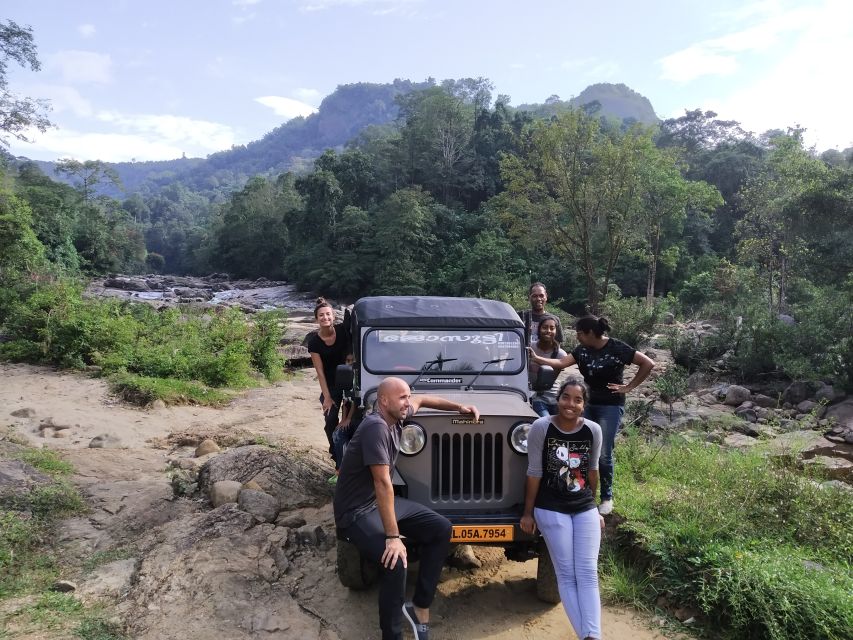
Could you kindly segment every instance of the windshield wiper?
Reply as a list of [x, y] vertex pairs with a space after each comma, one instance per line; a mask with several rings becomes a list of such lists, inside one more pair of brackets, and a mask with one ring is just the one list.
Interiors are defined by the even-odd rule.
[[419, 382], [422, 376], [431, 369], [431, 367], [437, 364], [439, 365], [439, 372], [443, 363], [449, 362], [457, 360], [457, 358], [450, 358], [446, 359], [439, 356], [439, 358], [434, 360], [425, 362], [421, 368], [419, 373], [415, 379], [410, 385], [410, 389], [414, 389], [415, 385]]
[[465, 390], [470, 391], [476, 381], [485, 370], [490, 365], [503, 362], [509, 362], [515, 359], [511, 357], [505, 357], [503, 358], [498, 358], [483, 362], [483, 366], [481, 369], [466, 387]]

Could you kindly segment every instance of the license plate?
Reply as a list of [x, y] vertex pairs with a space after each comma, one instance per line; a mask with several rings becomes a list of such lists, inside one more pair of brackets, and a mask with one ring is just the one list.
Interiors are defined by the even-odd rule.
[[505, 542], [512, 541], [514, 536], [514, 527], [511, 525], [503, 525], [499, 526], [452, 526], [451, 542], [458, 543], [466, 543], [479, 542], [483, 543], [494, 542]]

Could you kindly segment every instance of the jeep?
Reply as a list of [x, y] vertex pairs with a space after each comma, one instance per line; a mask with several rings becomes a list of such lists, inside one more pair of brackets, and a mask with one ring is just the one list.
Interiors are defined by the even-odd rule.
[[[452, 543], [501, 545], [509, 559], [524, 560], [540, 555], [536, 593], [549, 603], [559, 601], [551, 563], [541, 538], [524, 533], [519, 526], [524, 500], [524, 489], [527, 466], [527, 432], [537, 416], [530, 406], [525, 326], [513, 308], [504, 302], [471, 298], [380, 296], [358, 299], [347, 319], [353, 347], [353, 364], [339, 366], [335, 386], [362, 411], [372, 408], [380, 382], [389, 375], [405, 379], [414, 394], [438, 395], [457, 403], [477, 405], [481, 419], [424, 408], [404, 423], [393, 482], [397, 494], [420, 503], [447, 517], [452, 522]], [[362, 559], [354, 545], [338, 540], [338, 575], [343, 585], [356, 589], [367, 588], [375, 579], [379, 568]], [[409, 549], [416, 558], [418, 549]]]

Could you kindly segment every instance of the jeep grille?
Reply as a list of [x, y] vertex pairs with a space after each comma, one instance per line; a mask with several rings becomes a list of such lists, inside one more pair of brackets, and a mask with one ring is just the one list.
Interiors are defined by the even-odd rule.
[[436, 502], [481, 501], [500, 500], [503, 496], [503, 466], [504, 438], [502, 434], [456, 434], [433, 434], [431, 438], [432, 456], [432, 471], [431, 494], [432, 500]]

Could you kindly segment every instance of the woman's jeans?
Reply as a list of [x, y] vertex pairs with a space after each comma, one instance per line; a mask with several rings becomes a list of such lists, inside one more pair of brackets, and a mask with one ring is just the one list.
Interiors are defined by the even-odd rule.
[[614, 476], [614, 456], [615, 438], [621, 426], [622, 417], [624, 413], [624, 405], [599, 405], [587, 404], [584, 416], [600, 425], [602, 432], [602, 443], [599, 461], [600, 487], [601, 501], [612, 499], [613, 495], [612, 488]]
[[601, 612], [597, 568], [597, 564], [601, 535], [599, 513], [595, 508], [576, 514], [566, 514], [539, 508], [534, 508], [534, 519], [546, 543], [554, 568], [561, 600], [570, 622], [578, 638], [601, 638]]
[[544, 417], [557, 414], [557, 404], [550, 404], [543, 399], [534, 397], [531, 401], [531, 405], [533, 409], [540, 417]]

